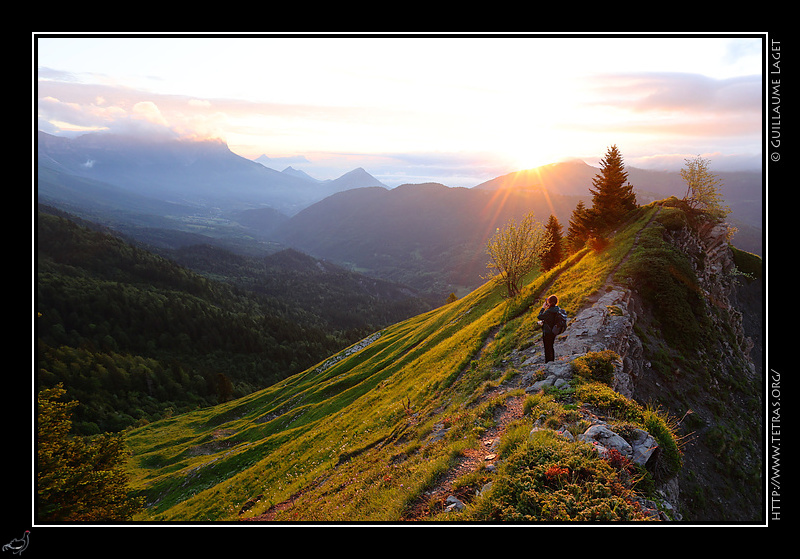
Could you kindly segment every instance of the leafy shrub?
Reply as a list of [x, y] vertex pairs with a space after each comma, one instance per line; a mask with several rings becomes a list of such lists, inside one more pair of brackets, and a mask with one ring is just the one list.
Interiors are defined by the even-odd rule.
[[567, 521], [628, 521], [645, 519], [638, 506], [634, 504], [632, 491], [610, 464], [595, 453], [588, 444], [568, 442], [547, 429], [534, 433], [524, 444], [519, 446], [501, 466], [503, 475], [497, 477], [488, 493], [478, 500], [468, 514], [473, 520], [562, 522]]
[[621, 418], [627, 418], [633, 420], [638, 417], [638, 411], [632, 407], [632, 402], [619, 393], [615, 391], [607, 385], [599, 382], [585, 382], [579, 384], [576, 389], [576, 397], [585, 403], [614, 414]]
[[611, 242], [605, 237], [599, 235], [590, 237], [587, 242], [587, 246], [596, 252], [600, 252], [606, 248]]
[[590, 352], [573, 360], [572, 365], [574, 374], [584, 379], [601, 382], [607, 385], [611, 386], [613, 381], [614, 373], [614, 362], [620, 359], [619, 355], [612, 351], [608, 350], [604, 350], [599, 352]]

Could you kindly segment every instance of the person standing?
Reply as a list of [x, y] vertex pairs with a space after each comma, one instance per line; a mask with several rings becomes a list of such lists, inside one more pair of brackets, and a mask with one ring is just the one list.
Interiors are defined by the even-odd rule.
[[543, 331], [543, 340], [545, 356], [545, 363], [549, 362], [554, 360], [554, 342], [557, 335], [563, 332], [564, 326], [556, 327], [564, 322], [562, 317], [566, 314], [558, 307], [558, 298], [554, 295], [550, 295], [545, 301], [537, 317], [541, 322]]

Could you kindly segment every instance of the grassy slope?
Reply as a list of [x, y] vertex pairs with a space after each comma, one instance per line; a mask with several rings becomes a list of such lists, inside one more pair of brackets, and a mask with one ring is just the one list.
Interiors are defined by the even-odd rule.
[[[502, 371], [502, 357], [537, 334], [535, 316], [527, 311], [545, 291], [557, 293], [571, 316], [603, 283], [632, 246], [635, 235], [651, 216], [652, 209], [637, 213], [637, 219], [617, 235], [603, 252], [583, 251], [547, 274], [533, 274], [520, 299], [511, 303], [502, 299], [502, 290], [490, 282], [456, 302], [386, 328], [374, 343], [321, 372], [314, 367], [271, 387], [235, 401], [161, 421], [129, 432], [127, 439], [132, 455], [128, 468], [133, 486], [147, 495], [148, 507], [136, 520], [198, 521], [231, 520], [258, 515], [299, 493], [304, 493], [283, 519], [392, 521], [400, 519], [407, 507], [435, 482], [464, 448], [475, 442], [485, 408], [468, 406], [487, 383], [514, 371]], [[430, 435], [442, 426], [450, 428], [442, 442], [430, 444]]]

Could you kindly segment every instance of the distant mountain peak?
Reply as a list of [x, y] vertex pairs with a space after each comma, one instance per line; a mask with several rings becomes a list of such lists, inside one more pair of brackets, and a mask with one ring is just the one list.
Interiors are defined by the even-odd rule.
[[389, 188], [361, 167], [358, 167], [342, 175], [331, 182], [337, 185], [346, 185], [350, 188], [359, 188], [375, 186], [386, 188]]
[[282, 172], [282, 173], [300, 178], [316, 183], [324, 182], [309, 175], [305, 172], [301, 170], [295, 168], [291, 166], [287, 166]]

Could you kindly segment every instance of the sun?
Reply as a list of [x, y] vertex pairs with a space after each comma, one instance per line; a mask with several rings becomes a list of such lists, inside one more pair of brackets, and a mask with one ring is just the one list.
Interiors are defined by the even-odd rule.
[[508, 162], [510, 167], [517, 171], [529, 170], [548, 165], [557, 162], [559, 158], [550, 154], [547, 150], [535, 145], [529, 144], [522, 148], [518, 143], [513, 146], [504, 151], [505, 158]]
[[509, 131], [499, 143], [498, 152], [502, 153], [510, 168], [516, 171], [533, 169], [558, 162], [564, 155], [556, 153], [554, 145], [548, 141], [547, 137], [529, 129]]

